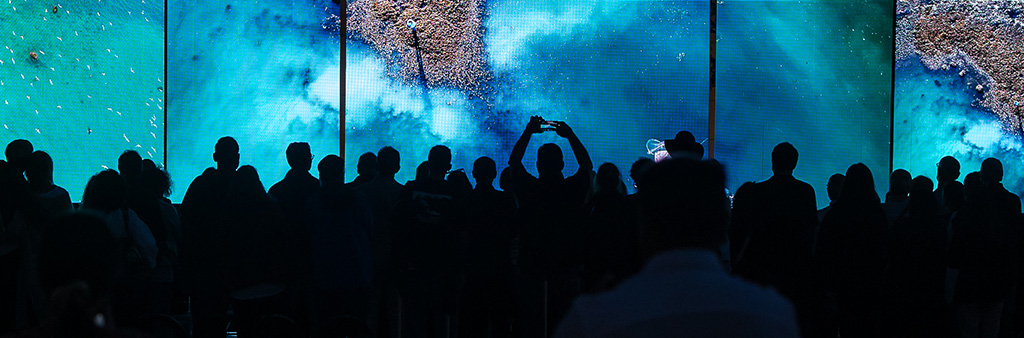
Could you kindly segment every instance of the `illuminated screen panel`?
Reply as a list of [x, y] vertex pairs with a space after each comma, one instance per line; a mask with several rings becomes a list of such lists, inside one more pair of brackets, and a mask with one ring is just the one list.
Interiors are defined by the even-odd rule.
[[771, 176], [771, 150], [779, 142], [791, 142], [799, 151], [799, 161], [794, 175], [815, 187], [818, 207], [829, 204], [825, 188], [829, 175], [845, 172], [852, 163], [863, 162], [872, 170], [878, 193], [883, 196], [887, 189], [890, 147], [893, 5], [891, 1], [863, 1], [724, 1], [718, 7], [716, 134], [716, 157], [726, 166], [730, 189], [734, 190], [744, 182], [765, 180]]
[[54, 2], [16, 1], [0, 8], [0, 137], [0, 147], [15, 139], [28, 139], [36, 149], [48, 152], [55, 162], [54, 182], [69, 191], [73, 200], [79, 200], [90, 176], [108, 167], [116, 168], [117, 158], [123, 150], [132, 149], [162, 165], [164, 158], [164, 1], [119, 0], [89, 1]]
[[[647, 154], [647, 140], [672, 138], [680, 130], [691, 130], [700, 141], [707, 137], [709, 42], [709, 3], [705, 1], [539, 1], [527, 0], [465, 1], [455, 8], [442, 8], [432, 2], [359, 0], [347, 3], [345, 141], [347, 178], [353, 179], [358, 155], [390, 144], [402, 153], [402, 169], [396, 178], [402, 182], [413, 179], [416, 166], [426, 159], [430, 147], [441, 143], [453, 149], [453, 167], [469, 170], [478, 156], [490, 156], [502, 167], [531, 114], [568, 123], [580, 137], [596, 165], [612, 161], [626, 174], [632, 162]], [[536, 148], [551, 141], [561, 146], [565, 154], [567, 176], [578, 168], [566, 141], [549, 132], [534, 136], [523, 163], [535, 172]]]
[[169, 3], [168, 54], [168, 170], [176, 182], [173, 200], [180, 201], [192, 179], [214, 164], [212, 155], [216, 141], [223, 136], [233, 136], [240, 145], [241, 164], [254, 165], [267, 188], [284, 177], [288, 169], [285, 150], [290, 142], [308, 142], [315, 157], [313, 175], [317, 175], [315, 162], [327, 155], [339, 153], [340, 79], [340, 5], [329, 0], [217, 1], [197, 1], [173, 0]]
[[961, 162], [961, 181], [967, 173], [978, 171], [983, 160], [994, 156], [1004, 163], [1004, 187], [1017, 194], [1024, 192], [1024, 154], [1021, 137], [1021, 104], [1024, 100], [1024, 83], [1020, 80], [1024, 67], [1024, 27], [1021, 16], [1024, 6], [1020, 1], [900, 1], [897, 10], [897, 43], [895, 73], [894, 150], [894, 165], [935, 179], [936, 165], [942, 156], [951, 155]]

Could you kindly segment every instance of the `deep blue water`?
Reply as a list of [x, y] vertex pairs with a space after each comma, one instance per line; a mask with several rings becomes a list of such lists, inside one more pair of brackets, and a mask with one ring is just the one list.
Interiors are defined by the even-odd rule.
[[267, 187], [283, 178], [288, 168], [284, 151], [290, 142], [308, 142], [317, 161], [325, 155], [339, 153], [340, 77], [340, 38], [336, 30], [324, 29], [324, 20], [332, 15], [340, 15], [340, 6], [328, 0], [201, 1], [171, 0], [168, 5], [168, 143], [168, 170], [176, 181], [173, 200], [180, 200], [192, 178], [214, 164], [211, 156], [217, 139], [223, 136], [234, 136], [240, 145], [241, 163], [255, 166]]
[[[128, 149], [136, 150], [144, 157], [163, 163], [164, 127], [164, 2], [160, 0], [82, 0], [46, 2], [18, 0], [0, 5], [0, 146], [19, 138], [31, 140], [36, 149], [48, 152], [55, 161], [54, 182], [69, 191], [74, 200], [79, 200], [90, 176], [106, 168], [116, 168], [118, 154]], [[39, 60], [31, 60], [29, 52], [35, 52]], [[58, 3], [59, 7], [55, 14], [51, 9]]]
[[898, 63], [896, 69], [894, 131], [894, 167], [907, 169], [914, 175], [925, 175], [934, 179], [936, 164], [942, 156], [951, 155], [961, 162], [961, 179], [968, 173], [979, 170], [982, 161], [990, 156], [1003, 161], [1004, 173], [1004, 187], [1019, 195], [1024, 191], [1024, 156], [1020, 136], [1005, 131], [1002, 124], [994, 114], [977, 103], [981, 93], [977, 92], [970, 76], [962, 77], [958, 75], [959, 69], [941, 70], [929, 70], [914, 56]]
[[765, 180], [772, 175], [770, 155], [774, 146], [781, 142], [791, 142], [798, 150], [800, 159], [793, 175], [815, 187], [819, 209], [829, 203], [825, 189], [828, 177], [835, 173], [844, 173], [851, 164], [862, 162], [872, 170], [879, 195], [884, 196], [888, 182], [892, 62], [892, 29], [893, 11], [891, 1], [726, 1], [718, 6], [718, 66], [716, 120], [716, 156], [726, 167], [729, 189], [735, 189], [744, 182]]
[[[707, 137], [708, 57], [708, 7], [705, 1], [567, 1], [498, 0], [488, 2], [484, 36], [490, 67], [496, 79], [489, 84], [494, 90], [477, 99], [455, 88], [434, 88], [426, 90], [384, 76], [385, 63], [362, 41], [346, 41], [346, 131], [347, 175], [352, 179], [358, 154], [392, 144], [402, 153], [402, 169], [398, 176], [399, 181], [412, 179], [416, 166], [434, 144], [445, 144], [454, 150], [453, 167], [469, 169], [478, 156], [490, 156], [502, 167], [530, 115], [541, 115], [550, 120], [564, 120], [577, 132], [596, 165], [610, 161], [626, 172], [633, 161], [646, 154], [645, 142], [650, 138], [668, 139], [680, 130], [692, 130], [700, 140]], [[550, 132], [535, 136], [523, 162], [533, 171], [537, 146], [550, 141], [560, 145], [566, 153], [566, 175], [575, 171], [576, 163], [567, 143]]]

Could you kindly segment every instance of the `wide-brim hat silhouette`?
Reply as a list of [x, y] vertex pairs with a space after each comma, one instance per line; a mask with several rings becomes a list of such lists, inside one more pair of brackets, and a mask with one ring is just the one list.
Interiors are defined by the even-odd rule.
[[694, 135], [688, 131], [680, 131], [675, 136], [675, 138], [664, 141], [665, 148], [669, 153], [672, 158], [693, 157], [700, 160], [703, 157], [704, 147], [695, 141]]

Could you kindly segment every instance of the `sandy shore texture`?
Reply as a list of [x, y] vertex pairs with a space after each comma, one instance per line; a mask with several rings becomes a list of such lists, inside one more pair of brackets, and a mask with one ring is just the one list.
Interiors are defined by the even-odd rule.
[[1008, 0], [965, 1], [947, 0], [938, 1], [902, 0], [897, 3], [897, 59], [903, 59], [913, 54], [918, 54], [925, 65], [931, 70], [960, 68], [959, 76], [969, 76], [973, 87], [984, 94], [980, 104], [997, 115], [1010, 133], [1021, 134], [1024, 129], [1024, 82], [1019, 80], [1024, 77], [1024, 16], [1024, 2]]
[[[374, 48], [388, 65], [387, 75], [409, 83], [419, 81], [421, 70], [416, 52], [419, 48], [427, 87], [452, 87], [471, 92], [479, 92], [491, 77], [483, 41], [484, 30], [482, 22], [485, 14], [485, 7], [481, 0], [443, 0], [437, 1], [415, 0], [357, 0], [347, 5], [347, 27], [349, 36], [364, 41]], [[414, 47], [413, 30], [406, 24], [410, 20], [415, 20], [419, 45]]]

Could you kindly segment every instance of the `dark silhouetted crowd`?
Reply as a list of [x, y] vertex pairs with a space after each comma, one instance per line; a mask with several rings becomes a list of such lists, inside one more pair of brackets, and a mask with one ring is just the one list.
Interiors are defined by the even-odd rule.
[[[1020, 337], [1024, 329], [1022, 271], [1024, 240], [1020, 198], [1002, 187], [1003, 168], [999, 159], [987, 158], [978, 171], [961, 176], [959, 162], [951, 156], [939, 160], [935, 180], [899, 169], [889, 174], [889, 191], [880, 199], [872, 170], [859, 162], [827, 179], [828, 206], [818, 211], [814, 187], [793, 176], [799, 156], [795, 146], [783, 142], [771, 150], [771, 178], [742, 184], [732, 195], [727, 189], [723, 164], [704, 158], [704, 147], [687, 131], [665, 142], [668, 160], [638, 159], [628, 170], [634, 189], [627, 189], [619, 168], [609, 162], [595, 168], [588, 151], [568, 124], [533, 116], [513, 147], [505, 166], [486, 156], [475, 160], [471, 171], [452, 170], [452, 151], [442, 144], [432, 148], [411, 182], [397, 182], [401, 153], [391, 146], [359, 155], [355, 180], [346, 183], [344, 158], [327, 154], [315, 165], [320, 177], [311, 175], [315, 157], [306, 143], [291, 143], [285, 151], [290, 171], [267, 190], [256, 168], [240, 164], [239, 144], [227, 136], [214, 145], [213, 166], [191, 181], [179, 206], [170, 203], [171, 177], [155, 163], [128, 149], [118, 159], [117, 168], [104, 170], [89, 178], [79, 205], [53, 181], [54, 159], [25, 140], [10, 141], [0, 164], [0, 335], [15, 337], [426, 337], [434, 338], [713, 337]], [[553, 142], [538, 146], [533, 169], [523, 165], [531, 139], [546, 132], [566, 140], [578, 169], [567, 177], [564, 150]]]

